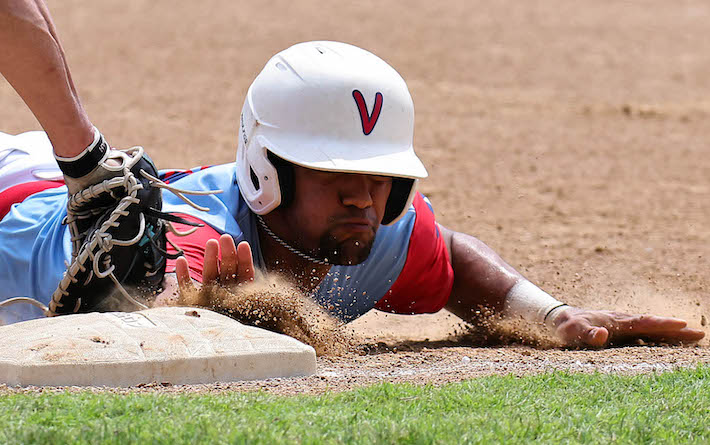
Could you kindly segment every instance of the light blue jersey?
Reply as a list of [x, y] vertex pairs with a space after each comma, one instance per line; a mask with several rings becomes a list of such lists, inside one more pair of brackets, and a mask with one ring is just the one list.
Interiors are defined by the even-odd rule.
[[[58, 284], [66, 267], [65, 263], [71, 259], [71, 245], [68, 228], [61, 223], [66, 215], [67, 187], [56, 187], [34, 194], [23, 202], [12, 206], [11, 210], [0, 222], [0, 296], [2, 300], [13, 297], [28, 296], [48, 305], [52, 295]], [[0, 312], [0, 319], [5, 323], [21, 320], [8, 318], [4, 315], [11, 312], [23, 319], [21, 308], [30, 305], [13, 305]], [[31, 309], [28, 315], [37, 315], [37, 310]]]

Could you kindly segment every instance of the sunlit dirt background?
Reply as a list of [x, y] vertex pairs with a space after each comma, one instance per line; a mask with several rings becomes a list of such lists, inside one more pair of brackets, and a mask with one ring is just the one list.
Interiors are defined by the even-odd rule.
[[[416, 107], [415, 146], [431, 173], [420, 188], [432, 201], [441, 224], [480, 237], [534, 282], [564, 301], [585, 307], [647, 312], [683, 317], [696, 328], [710, 315], [710, 226], [710, 161], [707, 148], [710, 118], [710, 5], [702, 0], [671, 2], [658, 0], [630, 1], [391, 1], [327, 2], [310, 0], [245, 2], [177, 2], [164, 0], [82, 1], [49, 2], [83, 102], [93, 121], [115, 146], [143, 145], [162, 168], [226, 163], [235, 158], [237, 120], [248, 85], [271, 55], [297, 42], [319, 39], [345, 41], [370, 50], [391, 63], [408, 82]], [[449, 339], [461, 327], [450, 313], [411, 317], [371, 313], [351, 325], [372, 345], [369, 355], [319, 359], [319, 375], [310, 378], [216, 386], [220, 388], [263, 388], [287, 392], [339, 389], [380, 381], [442, 382], [491, 373], [525, 373], [556, 369], [611, 372], [646, 372], [710, 361], [708, 342], [681, 348], [640, 346], [599, 351], [534, 350], [528, 347], [476, 348]], [[0, 83], [0, 129], [11, 134], [40, 127], [5, 82]]]

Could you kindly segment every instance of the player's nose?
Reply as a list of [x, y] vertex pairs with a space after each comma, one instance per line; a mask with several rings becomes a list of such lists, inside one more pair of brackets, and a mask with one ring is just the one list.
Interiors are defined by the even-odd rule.
[[372, 182], [367, 175], [353, 174], [349, 174], [341, 176], [340, 191], [340, 196], [342, 204], [346, 206], [353, 206], [361, 209], [365, 209], [373, 205]]

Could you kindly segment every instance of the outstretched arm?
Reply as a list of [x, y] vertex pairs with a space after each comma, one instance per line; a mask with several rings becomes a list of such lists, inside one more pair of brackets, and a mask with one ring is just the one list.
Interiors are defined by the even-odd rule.
[[0, 0], [0, 71], [26, 103], [48, 135], [57, 156], [68, 158], [78, 155], [91, 144], [95, 136], [92, 124], [81, 104], [72, 80], [63, 50], [47, 8], [42, 0]]
[[532, 284], [505, 262], [490, 248], [476, 238], [440, 227], [447, 242], [454, 273], [454, 285], [446, 308], [466, 321], [477, 322], [481, 307], [508, 316], [522, 317], [530, 322], [548, 325], [561, 340], [569, 345], [606, 346], [609, 342], [636, 339], [646, 339], [671, 343], [700, 341], [705, 335], [703, 331], [689, 328], [684, 320], [674, 318], [644, 315], [632, 315], [610, 311], [587, 310], [564, 305]]

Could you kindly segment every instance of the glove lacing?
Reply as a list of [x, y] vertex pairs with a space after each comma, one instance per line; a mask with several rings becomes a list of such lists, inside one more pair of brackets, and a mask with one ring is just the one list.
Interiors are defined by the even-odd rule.
[[[149, 308], [134, 298], [127, 292], [113, 272], [115, 268], [111, 263], [111, 255], [104, 257], [115, 246], [131, 246], [141, 241], [144, 237], [155, 246], [153, 238], [146, 235], [145, 214], [139, 212], [139, 228], [134, 238], [123, 240], [114, 238], [107, 230], [120, 226], [118, 219], [129, 215], [128, 206], [141, 203], [136, 194], [144, 187], [130, 170], [143, 156], [143, 147], [138, 146], [125, 150], [115, 150], [122, 162], [123, 175], [109, 179], [78, 192], [69, 198], [67, 206], [67, 215], [62, 223], [69, 226], [72, 245], [72, 261], [54, 293], [48, 307], [36, 300], [28, 297], [17, 297], [0, 302], [0, 308], [19, 303], [29, 303], [41, 308], [46, 316], [56, 316], [56, 307], [62, 307], [61, 298], [68, 295], [67, 289], [70, 283], [77, 283], [76, 274], [87, 271], [85, 265], [91, 260], [92, 268], [86, 281], [92, 280], [92, 274], [99, 278], [110, 278], [124, 297], [130, 302], [143, 309]], [[88, 228], [82, 232], [78, 228], [76, 222], [81, 219], [95, 217], [108, 211], [113, 205], [86, 210], [82, 207], [91, 201], [108, 193], [119, 202], [109, 216], [94, 233], [90, 242], [83, 244]], [[198, 205], [184, 195], [209, 195], [223, 192], [222, 190], [190, 191], [171, 186], [141, 169], [139, 173], [149, 181], [149, 186], [170, 191], [187, 204], [199, 211], [209, 211], [209, 208]], [[186, 231], [178, 231], [171, 222], [177, 222], [193, 226], [203, 226], [154, 209], [145, 209], [148, 213], [160, 219], [167, 229], [177, 236], [186, 236], [195, 232], [198, 227], [194, 227]], [[160, 248], [160, 252], [173, 259], [183, 254], [181, 249], [168, 240], [177, 253], [170, 255]], [[119, 198], [112, 192], [116, 189], [125, 190], [125, 196]], [[72, 312], [77, 312], [82, 304], [79, 297]]]

